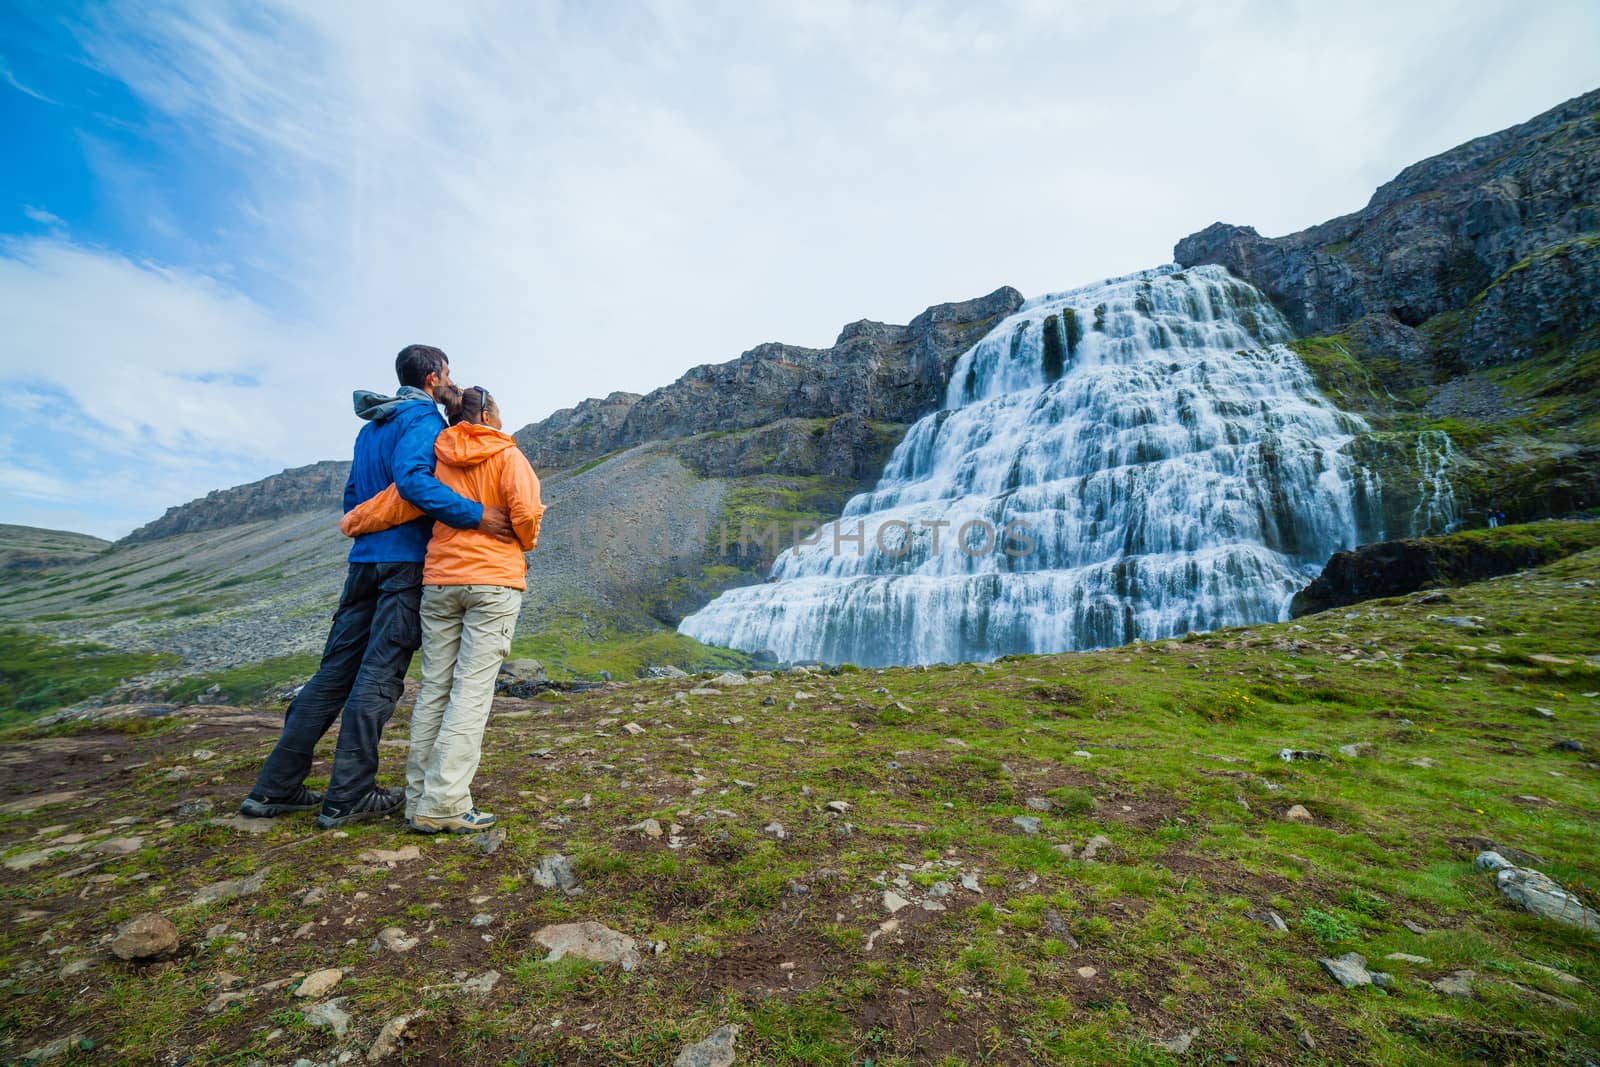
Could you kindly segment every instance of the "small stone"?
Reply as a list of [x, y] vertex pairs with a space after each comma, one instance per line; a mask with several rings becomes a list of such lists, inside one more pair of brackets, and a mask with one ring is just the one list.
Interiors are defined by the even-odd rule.
[[325, 890], [321, 887], [315, 887], [306, 891], [301, 898], [301, 904], [305, 906], [313, 906], [322, 902], [325, 897]]
[[246, 878], [227, 880], [204, 887], [195, 893], [190, 903], [195, 906], [201, 906], [223, 902], [259, 892], [263, 887], [270, 868], [263, 868]]
[[631, 721], [624, 724], [623, 728], [629, 735], [639, 735], [646, 732], [646, 728], [635, 722]]
[[1289, 748], [1279, 749], [1278, 755], [1280, 759], [1286, 762], [1305, 761], [1324, 761], [1328, 759], [1327, 755], [1319, 752]]
[[344, 997], [313, 1005], [302, 1014], [306, 1023], [315, 1027], [327, 1027], [333, 1030], [335, 1038], [342, 1040], [351, 1027], [353, 1017], [341, 1007]]
[[640, 955], [634, 939], [594, 921], [548, 925], [535, 932], [534, 941], [548, 950], [547, 962], [554, 962], [570, 955], [600, 963], [619, 964], [624, 971], [632, 971], [640, 965]]
[[1297, 1035], [1297, 1042], [1305, 1049], [1309, 1051], [1314, 1051], [1317, 1046], [1311, 1031], [1303, 1029]]
[[962, 888], [970, 892], [981, 895], [983, 891], [976, 876], [972, 874], [963, 874], [960, 880]]
[[186, 767], [181, 765], [170, 768], [163, 776], [164, 780], [168, 782], [176, 782], [188, 779], [191, 775], [190, 770]]
[[495, 918], [492, 914], [486, 913], [479, 913], [474, 915], [470, 921], [470, 925], [475, 928], [481, 928], [489, 926], [493, 924]]
[[1398, 952], [1386, 954], [1385, 960], [1389, 961], [1402, 962], [1417, 965], [1426, 965], [1432, 962], [1429, 958], [1411, 954]]
[[1492, 870], [1496, 871], [1515, 867], [1512, 863], [1499, 853], [1491, 850], [1486, 850], [1479, 853], [1474, 859], [1474, 867], [1479, 870]]
[[96, 961], [91, 958], [80, 958], [63, 965], [58, 972], [58, 977], [64, 980], [84, 973], [93, 968]]
[[1276, 911], [1268, 911], [1263, 913], [1247, 912], [1246, 917], [1261, 923], [1269, 929], [1278, 933], [1285, 933], [1289, 930], [1287, 924]]
[[1584, 745], [1579, 741], [1572, 739], [1563, 739], [1555, 742], [1550, 746], [1554, 751], [1574, 752], [1581, 752], [1585, 751]]
[[1437, 765], [1436, 761], [1428, 757], [1419, 757], [1407, 761], [1409, 765], [1425, 769], [1429, 769], [1433, 768]]
[[1376, 747], [1366, 741], [1340, 746], [1338, 750], [1343, 757], [1352, 759], [1369, 757], [1373, 755]]
[[401, 1015], [389, 1019], [380, 1030], [378, 1035], [369, 1049], [366, 1058], [369, 1063], [376, 1063], [398, 1052], [403, 1041], [406, 1028], [416, 1016]]
[[374, 950], [380, 948], [396, 954], [402, 954], [410, 951], [420, 944], [420, 938], [407, 935], [406, 931], [398, 927], [387, 927], [380, 931], [374, 942]]
[[1078, 967], [1076, 972], [1081, 978], [1088, 979], [1094, 978], [1098, 973], [1097, 968], [1088, 965]]
[[780, 840], [786, 839], [788, 835], [786, 830], [782, 823], [774, 821], [763, 828], [763, 832], [770, 834]]
[[673, 1067], [732, 1067], [735, 1061], [735, 1041], [742, 1028], [740, 1024], [729, 1024], [721, 1027], [700, 1042], [684, 1047], [674, 1060]]
[[1556, 716], [1551, 709], [1539, 706], [1535, 706], [1533, 709], [1534, 714], [1543, 719], [1548, 720], [1553, 720]]
[[1585, 906], [1578, 897], [1568, 892], [1540, 871], [1519, 867], [1500, 869], [1496, 875], [1497, 885], [1502, 895], [1531, 913], [1582, 929], [1600, 932], [1600, 913]]
[[501, 974], [496, 970], [490, 970], [462, 982], [459, 987], [462, 992], [474, 995], [487, 995], [492, 991], [501, 979]]
[[1104, 835], [1095, 835], [1085, 844], [1080, 855], [1082, 860], [1090, 862], [1095, 861], [1102, 850], [1112, 847], [1112, 841]]
[[1028, 835], [1035, 835], [1039, 833], [1041, 826], [1041, 821], [1038, 817], [1030, 816], [1016, 816], [1010, 821]]
[[176, 813], [179, 817], [190, 818], [202, 815], [209, 815], [214, 809], [214, 803], [209, 797], [200, 797], [185, 802], [176, 809]]
[[1041, 925], [1047, 935], [1066, 944], [1069, 948], [1075, 950], [1081, 946], [1071, 932], [1067, 921], [1055, 908], [1045, 908], [1041, 913]]
[[128, 921], [119, 928], [111, 944], [112, 953], [124, 960], [148, 960], [171, 953], [178, 948], [179, 940], [176, 928], [171, 921], [159, 913], [149, 912]]
[[216, 752], [206, 749], [197, 749], [191, 754], [191, 758], [200, 762], [206, 762], [216, 757]]
[[1401, 921], [1404, 928], [1416, 935], [1426, 935], [1429, 931], [1427, 928], [1409, 919], [1406, 919]]
[[730, 672], [726, 672], [709, 680], [708, 685], [725, 688], [743, 686], [748, 682], [743, 675]]
[[1394, 980], [1392, 975], [1386, 972], [1376, 971], [1370, 971], [1369, 974], [1372, 984], [1380, 988], [1389, 989], [1394, 986]]
[[343, 972], [337, 968], [326, 968], [309, 973], [294, 991], [295, 996], [304, 999], [315, 999], [330, 991], [342, 980]]
[[535, 884], [546, 889], [558, 890], [567, 896], [575, 896], [582, 892], [581, 882], [570, 859], [563, 855], [553, 854], [542, 857], [531, 873]]
[[41, 1064], [64, 1057], [74, 1051], [86, 1051], [92, 1049], [94, 1044], [90, 1038], [80, 1033], [75, 1033], [68, 1036], [56, 1039], [36, 1047], [24, 1054], [19, 1062], [26, 1064]]
[[1365, 957], [1353, 952], [1334, 959], [1322, 958], [1317, 961], [1342, 987], [1349, 989], [1372, 984], [1372, 978], [1366, 967]]
[[1313, 816], [1303, 805], [1295, 804], [1288, 809], [1285, 814], [1286, 819], [1292, 821], [1313, 821]]
[[832, 812], [842, 814], [849, 811], [851, 806], [848, 802], [841, 800], [833, 800], [826, 803], [825, 808]]
[[1151, 1040], [1153, 1044], [1175, 1055], [1182, 1055], [1186, 1054], [1195, 1038], [1200, 1035], [1200, 1028], [1195, 1027], [1183, 1031], [1169, 1038]]
[[1475, 971], [1468, 969], [1456, 971], [1444, 977], [1426, 983], [1436, 991], [1445, 995], [1463, 998], [1469, 998], [1473, 996], [1472, 984], [1476, 976]]
[[269, 818], [253, 818], [242, 815], [235, 815], [227, 818], [213, 818], [208, 820], [208, 825], [221, 827], [252, 834], [264, 834], [273, 828], [276, 820]]
[[145, 838], [138, 836], [132, 837], [115, 837], [105, 839], [92, 846], [92, 850], [104, 855], [117, 856], [125, 856], [142, 849]]
[[911, 902], [894, 891], [890, 890], [883, 892], [882, 901], [884, 907], [889, 913], [893, 914], [908, 906]]
[[482, 833], [474, 835], [472, 839], [475, 846], [481, 854], [486, 856], [495, 854], [507, 839], [507, 831], [499, 826]]
[[421, 859], [421, 853], [419, 847], [415, 845], [407, 845], [398, 850], [373, 849], [364, 851], [358, 855], [357, 859], [361, 862], [372, 864], [384, 864], [392, 867], [398, 863]]
[[1052, 810], [1053, 806], [1052, 801], [1048, 798], [1040, 796], [1032, 796], [1025, 799], [1025, 804], [1028, 809], [1036, 811], [1045, 812]]

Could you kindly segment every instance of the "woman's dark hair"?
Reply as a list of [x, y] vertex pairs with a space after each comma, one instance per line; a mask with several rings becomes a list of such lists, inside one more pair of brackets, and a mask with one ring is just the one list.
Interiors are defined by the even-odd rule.
[[396, 359], [395, 368], [400, 385], [421, 388], [429, 374], [441, 373], [448, 364], [448, 358], [442, 350], [432, 346], [412, 344], [401, 350]]
[[484, 413], [497, 406], [493, 396], [483, 386], [472, 386], [461, 391], [458, 406], [452, 411], [447, 403], [451, 425], [461, 422], [482, 423]]

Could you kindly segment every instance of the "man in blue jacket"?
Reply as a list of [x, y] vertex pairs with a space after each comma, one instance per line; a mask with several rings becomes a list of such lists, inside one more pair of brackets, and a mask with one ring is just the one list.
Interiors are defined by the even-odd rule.
[[[331, 829], [358, 820], [385, 816], [404, 806], [404, 793], [376, 785], [379, 737], [401, 694], [410, 661], [421, 640], [419, 612], [423, 566], [433, 520], [510, 539], [513, 531], [504, 509], [489, 508], [457, 494], [434, 477], [435, 437], [446, 426], [436, 406], [444, 393], [453, 389], [446, 355], [437, 348], [412, 344], [399, 353], [395, 367], [401, 388], [393, 398], [361, 390], [354, 394], [356, 414], [366, 421], [355, 442], [353, 463], [342, 501], [346, 511], [394, 483], [401, 496], [424, 512], [424, 518], [356, 539], [350, 553], [347, 577], [318, 670], [291, 702], [281, 736], [239, 811], [248, 816], [267, 817], [320, 807], [318, 826]], [[325, 796], [305, 787], [315, 746], [343, 709], [334, 762]]]

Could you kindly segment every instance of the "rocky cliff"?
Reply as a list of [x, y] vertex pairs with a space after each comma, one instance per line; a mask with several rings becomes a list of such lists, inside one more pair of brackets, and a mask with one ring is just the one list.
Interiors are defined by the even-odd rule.
[[137, 529], [119, 541], [118, 545], [141, 544], [180, 534], [228, 527], [312, 511], [340, 507], [350, 462], [330, 460], [287, 470], [259, 481], [223, 490], [216, 490], [197, 500], [169, 508], [162, 517]]
[[1284, 237], [1266, 238], [1250, 227], [1217, 223], [1178, 242], [1174, 255], [1180, 265], [1221, 264], [1264, 291], [1304, 337], [1294, 345], [1323, 386], [1346, 407], [1366, 414], [1374, 432], [1357, 441], [1356, 454], [1382, 481], [1387, 537], [1411, 533], [1424, 498], [1442, 475], [1454, 488], [1448, 519], [1457, 524], [1480, 525], [1487, 511], [1504, 510], [1513, 521], [1584, 511], [1600, 504], [1600, 94], [1599, 90], [1575, 98], [1518, 126], [1477, 139], [1405, 169], [1358, 211]]
[[[1005, 286], [981, 298], [931, 307], [904, 326], [861, 320], [845, 326], [832, 348], [813, 349], [774, 343], [761, 344], [727, 363], [697, 366], [671, 384], [643, 396], [615, 392], [602, 400], [592, 399], [517, 431], [517, 441], [539, 470], [573, 467], [634, 444], [715, 431], [751, 429], [786, 419], [830, 418], [847, 414], [866, 420], [907, 423], [938, 406], [955, 359], [1023, 301], [1020, 292]], [[840, 456], [834, 462], [855, 463]]]

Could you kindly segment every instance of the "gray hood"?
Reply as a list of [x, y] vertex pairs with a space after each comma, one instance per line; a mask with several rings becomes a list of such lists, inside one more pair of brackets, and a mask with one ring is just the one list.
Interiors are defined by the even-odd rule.
[[352, 395], [354, 411], [358, 418], [370, 421], [381, 422], [391, 417], [400, 405], [418, 400], [434, 404], [434, 399], [424, 390], [410, 386], [402, 386], [395, 395], [391, 396], [367, 390], [355, 390]]

